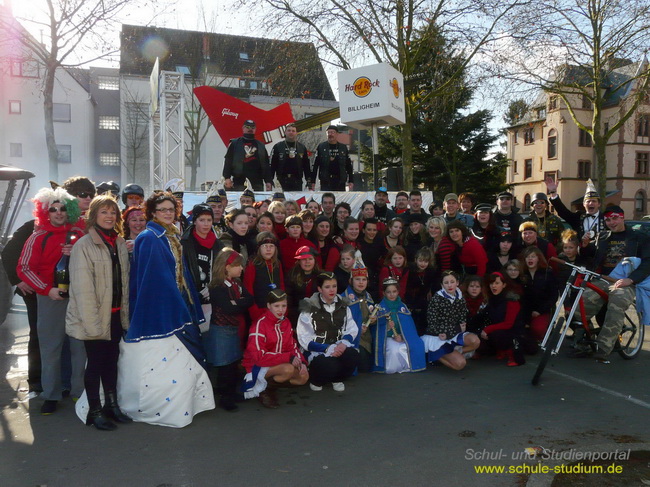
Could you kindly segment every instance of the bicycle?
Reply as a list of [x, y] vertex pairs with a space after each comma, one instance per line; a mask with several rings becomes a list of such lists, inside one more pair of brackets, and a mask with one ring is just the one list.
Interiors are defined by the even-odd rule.
[[[580, 314], [580, 324], [584, 329], [586, 337], [581, 341], [595, 351], [597, 330], [591, 328], [587, 319], [582, 296], [587, 288], [594, 290], [608, 303], [608, 294], [589, 282], [595, 279], [600, 279], [607, 282], [614, 283], [617, 279], [588, 270], [584, 267], [574, 265], [552, 256], [551, 260], [560, 264], [573, 268], [541, 345], [543, 354], [535, 373], [531, 381], [533, 385], [537, 385], [549, 360], [552, 355], [557, 355], [576, 312], [579, 308]], [[645, 329], [642, 324], [637, 325], [626, 311], [624, 325], [614, 349], [623, 359], [630, 360], [637, 356], [643, 345]], [[564, 308], [564, 304], [572, 289], [577, 291], [568, 315], [560, 317], [560, 313]]]

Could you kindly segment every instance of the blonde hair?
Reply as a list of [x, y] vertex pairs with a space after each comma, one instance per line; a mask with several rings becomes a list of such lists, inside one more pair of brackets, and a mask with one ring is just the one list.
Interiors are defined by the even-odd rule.
[[285, 204], [279, 201], [274, 201], [268, 206], [267, 210], [268, 212], [273, 213], [275, 209], [280, 209], [282, 213], [284, 213], [286, 217], [286, 209]]
[[[226, 279], [226, 269], [227, 265], [238, 265], [243, 266], [244, 262], [243, 257], [231, 248], [225, 247], [218, 254], [213, 265], [212, 274], [212, 279], [207, 287], [212, 288], [223, 285]], [[237, 253], [237, 257], [229, 264], [226, 263], [233, 253]]]
[[93, 228], [96, 224], [99, 210], [106, 207], [115, 210], [116, 216], [113, 229], [121, 236], [123, 235], [123, 223], [122, 214], [115, 198], [110, 193], [105, 194], [94, 197], [90, 204], [86, 217], [86, 230]]

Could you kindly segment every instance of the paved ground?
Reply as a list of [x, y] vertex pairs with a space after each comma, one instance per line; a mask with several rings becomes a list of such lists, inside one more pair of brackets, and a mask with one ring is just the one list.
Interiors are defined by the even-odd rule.
[[[539, 446], [556, 451], [648, 450], [650, 439], [650, 348], [647, 340], [644, 352], [634, 361], [624, 361], [615, 356], [608, 367], [588, 360], [553, 359], [538, 388], [529, 385], [538, 357], [531, 357], [524, 367], [510, 368], [491, 359], [474, 361], [460, 373], [433, 366], [423, 373], [397, 376], [362, 375], [350, 381], [344, 394], [327, 389], [317, 394], [306, 388], [281, 393], [281, 410], [266, 410], [254, 401], [246, 402], [236, 414], [217, 410], [198, 415], [190, 426], [180, 430], [139, 424], [124, 425], [114, 432], [100, 432], [83, 425], [75, 415], [72, 400], [65, 400], [56, 414], [45, 418], [38, 413], [41, 399], [27, 399], [26, 380], [27, 319], [20, 307], [14, 308], [0, 329], [0, 370], [5, 378], [0, 385], [0, 486], [158, 486], [329, 485], [498, 486], [549, 485], [553, 475], [477, 474], [476, 465], [536, 465], [536, 461], [520, 459], [526, 447]], [[650, 483], [650, 466], [631, 485]], [[543, 465], [557, 465], [562, 461], [543, 460]], [[621, 485], [612, 474], [612, 485]], [[616, 463], [625, 469], [625, 460]]]

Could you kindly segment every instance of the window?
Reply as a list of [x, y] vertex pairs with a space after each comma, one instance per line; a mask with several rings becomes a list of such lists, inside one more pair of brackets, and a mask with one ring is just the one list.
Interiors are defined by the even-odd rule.
[[636, 171], [636, 175], [648, 175], [648, 169], [649, 157], [650, 153], [646, 152], [637, 152], [636, 155], [635, 165]]
[[53, 103], [53, 121], [56, 122], [67, 122], [67, 123], [71, 122], [71, 105], [63, 103]]
[[119, 125], [119, 116], [99, 116], [99, 129], [115, 130], [119, 130], [120, 126]]
[[592, 175], [591, 161], [585, 160], [579, 160], [578, 163], [578, 173], [577, 177], [580, 179], [587, 179], [591, 177]]
[[9, 156], [12, 157], [22, 157], [22, 144], [20, 143], [10, 143], [10, 152]]
[[542, 119], [546, 118], [546, 108], [542, 107], [544, 108], [539, 108], [537, 111], [537, 117], [538, 119]]
[[15, 59], [11, 61], [11, 75], [17, 77], [39, 78], [40, 74], [39, 67], [39, 63], [35, 60], [23, 60]]
[[524, 129], [524, 143], [526, 144], [530, 144], [534, 143], [535, 139], [535, 131], [534, 126], [530, 128]]
[[548, 159], [557, 158], [557, 133], [555, 129], [550, 129], [548, 136]]
[[558, 99], [557, 95], [553, 95], [549, 97], [549, 111], [554, 110], [558, 108]]
[[262, 81], [261, 84], [261, 89], [266, 90], [268, 89], [268, 82], [266, 81]]
[[246, 61], [246, 62], [250, 61], [248, 53], [244, 52], [240, 52], [239, 55], [239, 59], [242, 61]]
[[102, 166], [120, 166], [120, 153], [99, 153], [99, 164]]
[[582, 147], [591, 147], [592, 145], [592, 141], [591, 136], [588, 132], [581, 129], [579, 129], [579, 146]]
[[9, 114], [21, 114], [21, 101], [15, 100], [9, 100]]
[[257, 88], [258, 90], [258, 82], [256, 81], [250, 81], [250, 89], [256, 90]]
[[635, 198], [635, 212], [640, 212], [638, 213], [645, 214], [646, 212], [646, 196], [644, 192], [645, 191], [640, 190], [636, 193]]
[[527, 194], [525, 194], [523, 202], [523, 212], [530, 211], [531, 207], [531, 196], [528, 192]]
[[242, 88], [246, 88], [246, 80], [244, 79], [240, 79], [239, 82], [239, 87]]
[[513, 134], [513, 143], [516, 144], [518, 143], [518, 131], [514, 131]]
[[111, 76], [98, 76], [98, 88], [101, 90], [110, 90], [114, 91], [119, 90], [119, 77]]
[[525, 168], [524, 179], [532, 178], [533, 161], [532, 159], [526, 159], [525, 162]]
[[637, 137], [648, 137], [650, 134], [650, 116], [646, 114], [639, 116], [637, 126]]
[[513, 162], [513, 172], [514, 174], [518, 174], [518, 164], [516, 160], [514, 161]]
[[605, 122], [603, 128], [603, 134], [607, 134], [607, 133], [609, 130], [609, 122]]
[[582, 97], [582, 109], [592, 109], [592, 103], [588, 96], [583, 94]]
[[71, 163], [71, 145], [57, 145], [58, 155], [58, 162], [61, 163]]

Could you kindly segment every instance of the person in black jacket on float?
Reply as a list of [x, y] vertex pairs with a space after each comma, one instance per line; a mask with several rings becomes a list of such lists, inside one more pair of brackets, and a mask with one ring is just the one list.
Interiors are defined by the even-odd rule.
[[319, 176], [321, 184], [321, 191], [345, 191], [346, 181], [350, 191], [353, 191], [353, 174], [352, 163], [348, 153], [347, 146], [337, 141], [338, 129], [335, 125], [330, 125], [327, 129], [327, 141], [318, 145], [316, 152], [311, 180], [313, 181], [311, 190], [314, 190], [315, 181]]
[[289, 123], [285, 129], [285, 140], [274, 145], [271, 151], [271, 181], [276, 174], [283, 191], [301, 191], [303, 187], [302, 183], [304, 174], [307, 188], [311, 187], [311, 170], [308, 152], [304, 144], [297, 141], [298, 132], [295, 123]]
[[243, 192], [245, 185], [245, 180], [249, 179], [254, 191], [263, 191], [263, 181], [266, 181], [266, 190], [271, 192], [272, 186], [271, 173], [268, 154], [263, 143], [255, 138], [256, 123], [252, 120], [245, 120], [243, 127], [243, 136], [232, 140], [226, 152], [223, 173], [225, 180], [224, 185], [226, 189], [232, 189]]

